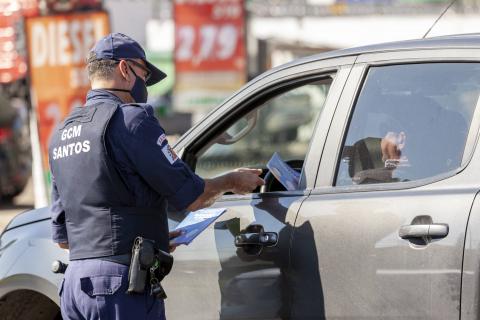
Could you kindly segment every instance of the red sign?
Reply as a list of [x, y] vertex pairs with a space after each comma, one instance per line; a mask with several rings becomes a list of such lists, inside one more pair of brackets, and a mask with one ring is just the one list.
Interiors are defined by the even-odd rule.
[[26, 76], [27, 68], [27, 63], [25, 43], [24, 32], [24, 20], [22, 14], [21, 7], [19, 3], [15, 1], [7, 1], [9, 2], [0, 1], [0, 83], [9, 83]]
[[85, 66], [86, 56], [97, 40], [106, 35], [109, 31], [108, 15], [104, 12], [86, 12], [80, 13], [30, 18], [26, 20], [27, 39], [31, 54], [29, 56], [30, 79], [33, 105], [37, 113], [39, 129], [40, 143], [42, 149], [45, 172], [47, 169], [47, 151], [48, 143], [52, 130], [56, 124], [64, 118], [73, 107], [83, 105], [85, 101], [85, 96], [90, 86]]
[[174, 9], [175, 15], [175, 64], [177, 72], [189, 71], [245, 71], [244, 21], [245, 18], [243, 0], [211, 0], [207, 1], [189, 0], [176, 0]]
[[39, 13], [39, 4], [40, 0], [17, 0], [20, 4], [22, 9], [22, 13], [24, 17], [30, 17], [37, 16]]

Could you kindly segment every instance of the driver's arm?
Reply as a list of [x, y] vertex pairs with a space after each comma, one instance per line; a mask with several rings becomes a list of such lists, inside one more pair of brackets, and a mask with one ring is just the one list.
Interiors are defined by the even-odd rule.
[[263, 170], [259, 169], [240, 168], [226, 174], [210, 179], [204, 179], [205, 184], [203, 193], [192, 203], [187, 208], [188, 211], [194, 211], [211, 205], [221, 196], [226, 192], [230, 192], [238, 194], [245, 194], [251, 192], [259, 186], [264, 185], [264, 180], [259, 177]]

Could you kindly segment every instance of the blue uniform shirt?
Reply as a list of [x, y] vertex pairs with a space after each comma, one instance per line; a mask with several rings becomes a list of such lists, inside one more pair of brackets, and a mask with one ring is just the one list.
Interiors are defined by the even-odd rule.
[[[165, 200], [177, 210], [184, 210], [202, 194], [204, 189], [204, 181], [192, 171], [182, 160], [178, 158], [169, 145], [164, 132], [155, 116], [151, 106], [144, 104], [125, 104], [115, 95], [105, 90], [96, 89], [89, 92], [87, 96], [87, 104], [92, 104], [106, 100], [121, 104], [111, 119], [106, 131], [105, 140], [108, 153], [115, 164], [119, 173], [135, 200], [136, 206], [141, 207], [158, 206]], [[65, 212], [60, 199], [54, 177], [52, 175], [52, 237], [54, 242], [61, 243], [69, 242], [65, 224]]]

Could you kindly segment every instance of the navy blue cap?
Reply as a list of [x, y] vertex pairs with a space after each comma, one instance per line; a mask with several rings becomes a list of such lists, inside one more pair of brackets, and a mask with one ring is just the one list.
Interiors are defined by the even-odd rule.
[[95, 53], [95, 60], [110, 59], [114, 60], [123, 59], [142, 59], [151, 73], [150, 77], [146, 83], [147, 86], [157, 83], [166, 77], [166, 74], [147, 61], [143, 48], [133, 39], [121, 33], [111, 33], [98, 41], [90, 51]]

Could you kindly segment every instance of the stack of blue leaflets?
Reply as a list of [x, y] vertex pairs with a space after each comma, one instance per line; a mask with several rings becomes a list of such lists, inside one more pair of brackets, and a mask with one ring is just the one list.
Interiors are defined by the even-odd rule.
[[288, 164], [286, 164], [280, 156], [275, 152], [267, 164], [267, 167], [270, 171], [281, 184], [289, 191], [293, 191], [298, 189], [300, 178], [300, 173], [291, 168]]
[[178, 245], [183, 244], [188, 245], [205, 229], [212, 223], [221, 215], [226, 212], [226, 208], [208, 208], [191, 212], [187, 215], [185, 219], [181, 221], [175, 229], [176, 230], [181, 230], [181, 235], [175, 238], [170, 241], [170, 245]]

